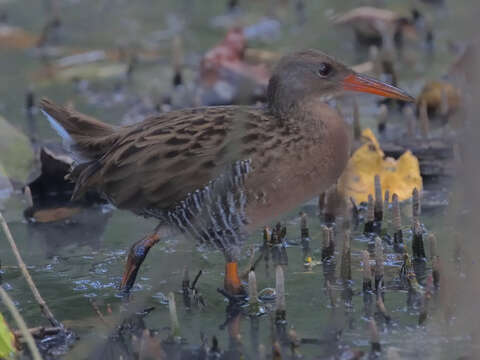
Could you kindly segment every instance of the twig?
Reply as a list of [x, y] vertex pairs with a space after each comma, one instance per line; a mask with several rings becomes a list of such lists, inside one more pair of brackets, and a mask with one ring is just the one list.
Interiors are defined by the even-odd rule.
[[251, 252], [249, 262], [245, 268], [245, 269], [241, 275], [239, 276], [243, 279], [248, 279], [249, 273], [254, 269], [253, 266], [255, 259], [255, 249], [253, 245], [251, 248]]
[[363, 261], [363, 292], [367, 292], [372, 290], [372, 276], [370, 262], [370, 256], [368, 252], [369, 251], [364, 250], [362, 253]]
[[387, 311], [387, 310], [383, 301], [382, 296], [377, 296], [377, 307], [380, 313], [384, 318], [387, 324], [389, 324], [391, 320], [391, 318]]
[[352, 219], [356, 229], [357, 225], [358, 227], [359, 219], [359, 212], [358, 207], [355, 201], [352, 197], [350, 197], [350, 201], [352, 206], [351, 212], [352, 210]]
[[422, 137], [424, 138], [428, 138], [429, 134], [429, 122], [430, 122], [428, 114], [427, 105], [427, 104], [425, 100], [421, 102], [419, 112], [419, 118], [420, 120]]
[[0, 212], [0, 221], [3, 231], [9, 242], [18, 264], [36, 300], [40, 307], [42, 312], [54, 327], [61, 326], [60, 322], [55, 319], [53, 314], [50, 310], [47, 304], [42, 297], [39, 292], [21, 256], [14, 240], [12, 236], [9, 228], [2, 214]]
[[175, 297], [173, 292], [168, 293], [168, 304], [170, 317], [171, 329], [171, 335], [173, 339], [180, 336], [180, 325], [178, 319], [176, 308]]
[[423, 239], [423, 231], [420, 222], [416, 219], [418, 218], [414, 218], [414, 222], [412, 226], [412, 235], [413, 233], [412, 246], [413, 258], [416, 259], [422, 259], [426, 258]]
[[290, 347], [292, 358], [300, 358], [302, 357], [298, 350], [301, 344], [296, 332], [295, 329], [291, 328], [288, 332], [288, 339]]
[[333, 259], [335, 251], [335, 246], [333, 228], [322, 225], [323, 235], [323, 242], [322, 247], [321, 258], [323, 262]]
[[382, 284], [384, 277], [384, 253], [382, 241], [378, 235], [375, 239], [375, 289], [376, 291], [379, 296], [382, 291]]
[[254, 271], [250, 271], [248, 278], [248, 282], [249, 302], [249, 315], [251, 316], [255, 316], [259, 313], [260, 307], [258, 299], [258, 294], [257, 287], [256, 276]]
[[388, 189], [386, 189], [384, 193], [384, 203], [383, 207], [386, 214], [389, 208], [390, 197], [390, 193]]
[[341, 277], [344, 282], [348, 282], [352, 278], [351, 273], [351, 238], [350, 231], [347, 230], [344, 235], [344, 240], [341, 261]]
[[[19, 312], [16, 307], [13, 301], [4, 289], [0, 286], [0, 296], [3, 302], [8, 309], [18, 326], [28, 346], [33, 359], [36, 360], [42, 360], [41, 356], [34, 340], [24, 320]], [[3, 216], [1, 219], [3, 220]]]
[[262, 247], [260, 253], [258, 257], [254, 262], [251, 268], [252, 271], [254, 271], [259, 263], [264, 257], [264, 252], [268, 251], [268, 249], [264, 247]]
[[203, 272], [201, 271], [203, 270], [199, 270], [199, 271], [195, 277], [193, 282], [192, 283], [190, 287], [191, 290], [194, 290], [199, 279]]
[[374, 207], [374, 220], [378, 222], [383, 220], [383, 206], [382, 189], [381, 185], [380, 176], [375, 174], [374, 179], [375, 198]]
[[101, 311], [98, 306], [94, 300], [90, 299], [90, 301], [89, 301], [94, 311], [99, 318], [104, 324], [108, 326], [109, 324], [103, 315]]
[[421, 205], [420, 196], [419, 192], [417, 188], [414, 188], [413, 192], [412, 193], [412, 218], [415, 220], [419, 218], [421, 214]]
[[[43, 336], [50, 335], [54, 335], [58, 333], [64, 329], [61, 327], [45, 327], [39, 326], [41, 327], [28, 328], [29, 332], [33, 337], [37, 337], [42, 338]], [[23, 335], [22, 331], [18, 330], [14, 330], [13, 332], [16, 338], [23, 337]]]
[[276, 322], [279, 323], [285, 322], [286, 318], [286, 311], [285, 288], [285, 281], [283, 269], [280, 265], [277, 265], [276, 270], [276, 287], [275, 312]]
[[184, 269], [183, 274], [182, 287], [183, 301], [186, 309], [189, 310], [191, 307], [190, 285], [190, 282], [188, 266], [185, 266]]
[[403, 241], [403, 236], [401, 219], [401, 215], [398, 195], [395, 192], [392, 197], [392, 219], [394, 230], [394, 243], [396, 247], [396, 251], [397, 251], [402, 247]]
[[333, 289], [329, 280], [326, 280], [326, 291], [329, 298], [331, 307], [334, 308], [336, 307], [336, 300], [333, 291]]
[[371, 348], [372, 352], [380, 352], [381, 350], [381, 345], [380, 343], [378, 329], [375, 321], [372, 317], [369, 321], [370, 332], [370, 336]]
[[374, 212], [374, 202], [373, 197], [370, 193], [368, 196], [367, 209], [366, 221], [364, 225], [364, 233], [366, 234], [373, 233], [374, 231], [374, 223], [375, 219]]

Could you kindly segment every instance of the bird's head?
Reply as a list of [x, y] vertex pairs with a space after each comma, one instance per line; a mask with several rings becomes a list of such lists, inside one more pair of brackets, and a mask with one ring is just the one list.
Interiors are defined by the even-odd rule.
[[267, 93], [267, 100], [270, 107], [274, 112], [287, 113], [291, 110], [300, 102], [305, 99], [324, 99], [346, 91], [352, 91], [368, 93], [406, 101], [414, 101], [414, 99], [404, 91], [396, 87], [362, 74], [357, 73], [333, 58], [317, 50], [307, 50], [288, 55], [282, 58], [277, 65], [269, 82]]

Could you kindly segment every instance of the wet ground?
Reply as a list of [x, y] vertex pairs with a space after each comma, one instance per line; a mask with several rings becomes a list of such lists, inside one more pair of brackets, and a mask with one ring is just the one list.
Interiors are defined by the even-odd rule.
[[[71, 100], [77, 109], [112, 123], [119, 123], [124, 113], [143, 96], [161, 97], [169, 93], [172, 70], [170, 64], [171, 34], [182, 30], [186, 64], [194, 64], [202, 53], [222, 38], [224, 31], [210, 26], [212, 16], [224, 14], [224, 1], [141, 1], [132, 3], [121, 0], [58, 1], [63, 24], [57, 40], [59, 45], [82, 49], [99, 49], [153, 47], [160, 56], [156, 60], [137, 66], [130, 82], [126, 82], [124, 73], [75, 85], [72, 81], [48, 81], [41, 78], [45, 63], [35, 50], [15, 49], [0, 49], [0, 114], [16, 127], [27, 133], [32, 132], [24, 108], [26, 93], [30, 87], [39, 96], [48, 96], [60, 104]], [[127, 212], [98, 207], [76, 215], [74, 221], [56, 225], [28, 224], [22, 216], [27, 205], [20, 193], [6, 203], [4, 212], [20, 250], [38, 287], [57, 318], [74, 330], [80, 339], [64, 358], [80, 359], [88, 357], [94, 345], [104, 342], [109, 331], [91, 308], [92, 298], [104, 312], [109, 303], [115, 315], [125, 306], [117, 290], [129, 245], [153, 229], [155, 222], [136, 217]], [[166, 295], [171, 291], [176, 292], [181, 334], [189, 344], [200, 344], [200, 335], [217, 336], [222, 349], [229, 348], [228, 331], [223, 325], [226, 319], [226, 301], [215, 289], [223, 284], [223, 257], [220, 253], [200, 251], [180, 236], [161, 241], [150, 253], [143, 266], [133, 291], [134, 302], [141, 308], [156, 307], [146, 319], [147, 327], [163, 331], [170, 324]], [[323, 345], [302, 345], [299, 351], [309, 358], [328, 356], [342, 347], [369, 350], [369, 335], [361, 291], [362, 275], [360, 251], [366, 248], [366, 242], [358, 230], [352, 241], [353, 300], [351, 309], [346, 309], [341, 299], [341, 284], [335, 281], [333, 287], [338, 307], [332, 308], [326, 292], [322, 265], [315, 266], [312, 271], [304, 271], [301, 246], [288, 246], [288, 266], [286, 270], [287, 314], [288, 327], [293, 326], [300, 337], [330, 339], [334, 331], [342, 329], [341, 340]], [[355, 51], [352, 34], [346, 31], [329, 30], [328, 16], [357, 5], [356, 0], [345, 1], [307, 1], [307, 22], [300, 26], [293, 7], [269, 6], [272, 1], [250, 2], [245, 8], [247, 21], [253, 22], [269, 11], [277, 11], [284, 24], [278, 39], [268, 44], [253, 41], [252, 45], [282, 52], [300, 48], [314, 47], [331, 53], [350, 64], [366, 61], [367, 51]], [[450, 334], [442, 322], [431, 321], [427, 328], [417, 327], [419, 310], [406, 307], [407, 291], [394, 288], [401, 262], [394, 259], [391, 247], [387, 247], [385, 304], [393, 320], [390, 327], [380, 326], [382, 347], [399, 347], [404, 358], [452, 359], [464, 352], [464, 338]], [[449, 51], [449, 42], [468, 38], [471, 34], [467, 24], [475, 15], [471, 6], [476, 0], [450, 1], [440, 8], [415, 3], [430, 17], [435, 29], [435, 50], [429, 54], [422, 45], [407, 46], [398, 67], [400, 86], [416, 95], [426, 79], [439, 78], [455, 56]], [[14, 299], [29, 325], [34, 326], [45, 323], [23, 279], [8, 245], [3, 239], [0, 246], [3, 285]], [[0, 1], [0, 12], [8, 12], [8, 23], [38, 34], [45, 21], [47, 2], [22, 1]], [[198, 285], [207, 305], [204, 310], [186, 311], [181, 301], [180, 289], [183, 269], [187, 264], [192, 278], [199, 269], [204, 270]], [[443, 220], [442, 207], [421, 215], [426, 228], [436, 233], [441, 245], [449, 241], [449, 229]], [[308, 212], [314, 258], [319, 258], [322, 237], [315, 201], [302, 207]], [[358, 97], [363, 126], [374, 125], [377, 108], [371, 96]], [[242, 347], [249, 358], [256, 358], [250, 320], [246, 317], [241, 319]], [[56, 141], [56, 137], [43, 118], [37, 114], [33, 116], [37, 140]], [[298, 210], [285, 217], [289, 240], [297, 240], [301, 237]], [[267, 315], [259, 319], [259, 340], [270, 353], [271, 323]], [[276, 275], [261, 262], [257, 274], [259, 288], [274, 287]], [[407, 10], [407, 2], [387, 1], [388, 7]], [[404, 207], [404, 224], [409, 235], [409, 202]], [[250, 243], [259, 245], [263, 241], [260, 231], [251, 237]], [[194, 71], [186, 71], [187, 80], [194, 77]], [[450, 246], [441, 246], [445, 254], [450, 254]]]

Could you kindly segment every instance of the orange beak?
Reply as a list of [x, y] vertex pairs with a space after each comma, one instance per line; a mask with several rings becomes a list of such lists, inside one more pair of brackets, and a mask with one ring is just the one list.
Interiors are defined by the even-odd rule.
[[368, 93], [390, 98], [397, 99], [409, 102], [415, 101], [414, 98], [404, 91], [396, 87], [372, 78], [365, 75], [353, 73], [354, 74], [349, 75], [344, 79], [342, 84], [344, 90], [348, 91], [352, 91]]

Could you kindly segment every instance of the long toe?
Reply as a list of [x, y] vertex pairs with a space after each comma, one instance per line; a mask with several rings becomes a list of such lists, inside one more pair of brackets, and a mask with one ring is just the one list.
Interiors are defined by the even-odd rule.
[[121, 283], [120, 285], [120, 289], [128, 292], [134, 284], [139, 269], [146, 257], [149, 251], [159, 240], [159, 236], [156, 234], [152, 235], [149, 235], [139, 240], [132, 245], [130, 249]]

